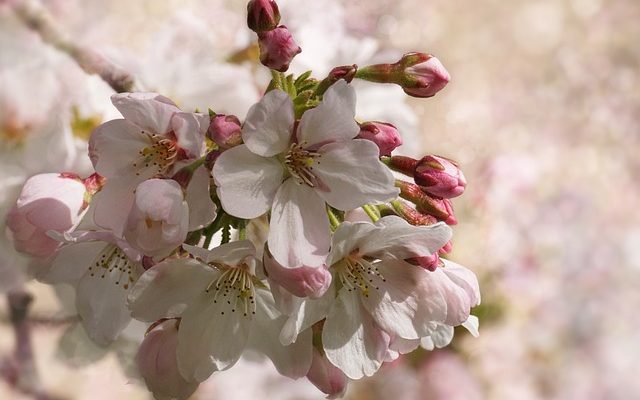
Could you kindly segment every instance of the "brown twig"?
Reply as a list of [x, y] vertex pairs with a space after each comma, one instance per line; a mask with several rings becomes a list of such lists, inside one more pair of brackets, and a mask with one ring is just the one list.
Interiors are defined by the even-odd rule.
[[56, 22], [46, 8], [37, 0], [17, 0], [10, 3], [18, 17], [31, 29], [38, 33], [44, 42], [69, 55], [86, 73], [98, 75], [118, 93], [133, 91], [135, 81], [133, 76], [123, 69], [113, 63], [91, 48], [74, 43]]

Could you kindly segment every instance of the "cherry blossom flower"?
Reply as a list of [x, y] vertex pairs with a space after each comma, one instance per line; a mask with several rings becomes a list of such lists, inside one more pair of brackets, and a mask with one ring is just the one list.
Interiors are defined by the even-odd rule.
[[418, 339], [430, 333], [431, 323], [445, 321], [447, 316], [447, 303], [442, 290], [427, 271], [402, 260], [424, 254], [430, 254], [446, 243], [452, 234], [450, 228], [442, 223], [429, 226], [412, 226], [398, 217], [391, 216], [380, 219], [376, 224], [365, 222], [343, 222], [334, 233], [332, 247], [327, 262], [334, 277], [332, 286], [322, 298], [315, 300], [297, 299], [278, 293], [281, 298], [279, 302], [290, 317], [279, 337], [284, 344], [295, 341], [298, 333], [303, 331], [316, 322], [326, 317], [323, 327], [322, 339], [326, 357], [349, 377], [355, 379], [372, 375], [387, 358], [393, 359], [393, 354], [388, 351], [392, 338]]
[[237, 217], [248, 219], [258, 217], [271, 209], [270, 229], [268, 241], [269, 249], [277, 261], [286, 268], [294, 268], [303, 266], [316, 267], [323, 265], [330, 246], [329, 224], [325, 209], [325, 202], [339, 210], [349, 210], [371, 202], [386, 201], [396, 197], [398, 192], [393, 186], [393, 175], [378, 161], [378, 147], [370, 141], [355, 138], [360, 130], [354, 119], [355, 94], [351, 86], [344, 81], [339, 81], [327, 90], [320, 105], [304, 113], [298, 127], [294, 133], [295, 120], [292, 101], [286, 93], [278, 90], [269, 91], [248, 113], [243, 130], [244, 144], [225, 151], [218, 159], [213, 169], [213, 176], [218, 186], [217, 193], [226, 212]]
[[153, 177], [166, 177], [179, 168], [203, 156], [205, 150], [204, 135], [209, 125], [209, 116], [183, 112], [169, 99], [154, 93], [126, 93], [112, 95], [112, 103], [122, 114], [124, 118], [109, 121], [101, 125], [92, 133], [89, 144], [89, 154], [96, 172], [108, 179], [99, 201], [96, 198], [95, 223], [104, 228], [113, 230], [116, 235], [122, 234], [128, 213], [134, 201], [134, 190], [139, 183]]
[[177, 357], [180, 373], [189, 381], [202, 382], [214, 372], [228, 369], [236, 363], [245, 349], [254, 349], [267, 355], [282, 375], [295, 378], [303, 376], [308, 372], [311, 361], [311, 332], [302, 335], [295, 344], [285, 347], [279, 343], [278, 335], [287, 318], [276, 310], [273, 298], [267, 287], [256, 277], [256, 270], [262, 267], [255, 257], [255, 249], [250, 241], [239, 241], [222, 245], [212, 250], [184, 245], [186, 249], [201, 260], [185, 259], [165, 260], [145, 272], [131, 294], [130, 305], [134, 318], [146, 321], [154, 321], [160, 318], [182, 316], [178, 336]]

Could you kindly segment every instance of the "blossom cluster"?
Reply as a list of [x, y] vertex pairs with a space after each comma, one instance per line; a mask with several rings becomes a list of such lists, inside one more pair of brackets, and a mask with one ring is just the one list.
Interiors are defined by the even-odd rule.
[[187, 398], [213, 373], [231, 368], [246, 351], [266, 355], [282, 375], [295, 379], [305, 377], [330, 397], [343, 395], [349, 380], [373, 375], [382, 365], [421, 346], [427, 349], [446, 346], [453, 338], [453, 327], [462, 325], [477, 335], [478, 321], [469, 311], [480, 302], [479, 286], [474, 273], [442, 256], [452, 250], [450, 225], [457, 223], [450, 199], [463, 193], [467, 181], [454, 161], [430, 154], [418, 160], [392, 154], [403, 143], [397, 128], [385, 122], [356, 120], [356, 97], [352, 79], [398, 84], [412, 97], [431, 97], [445, 86], [450, 76], [434, 56], [411, 52], [394, 64], [337, 66], [322, 81], [311, 77], [311, 71], [296, 77], [282, 73], [300, 50], [280, 21], [275, 1], [250, 1], [248, 24], [258, 35], [263, 64], [272, 69], [273, 77], [265, 93], [242, 120], [235, 115], [183, 111], [167, 97], [150, 92], [118, 93], [110, 99], [123, 117], [103, 123], [90, 134], [88, 151], [95, 173], [84, 178], [70, 172], [37, 175], [28, 180], [6, 221], [16, 249], [43, 261], [36, 277], [46, 283], [70, 283], [76, 288], [76, 307], [86, 332], [98, 345], [110, 345], [133, 318], [150, 324], [135, 360], [149, 389], [159, 398]]

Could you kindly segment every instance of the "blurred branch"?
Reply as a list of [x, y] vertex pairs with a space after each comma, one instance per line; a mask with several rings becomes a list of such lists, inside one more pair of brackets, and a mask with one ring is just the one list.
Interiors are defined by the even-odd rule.
[[134, 77], [129, 73], [113, 63], [97, 52], [88, 47], [75, 44], [56, 22], [46, 8], [37, 0], [16, 0], [11, 3], [17, 16], [31, 29], [38, 33], [44, 42], [69, 55], [86, 73], [98, 75], [118, 93], [132, 91], [135, 83]]
[[42, 389], [33, 356], [33, 351], [31, 331], [31, 327], [27, 317], [30, 305], [34, 298], [24, 290], [18, 290], [8, 293], [7, 298], [11, 322], [13, 327], [15, 339], [15, 347], [12, 355], [4, 359], [0, 364], [0, 376], [13, 387], [30, 396], [37, 400], [55, 400], [57, 398], [47, 394]]

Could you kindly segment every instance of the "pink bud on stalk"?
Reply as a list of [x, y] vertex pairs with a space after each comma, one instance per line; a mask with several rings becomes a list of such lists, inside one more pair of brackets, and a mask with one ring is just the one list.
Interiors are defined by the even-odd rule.
[[388, 123], [372, 121], [374, 122], [367, 122], [360, 124], [360, 132], [357, 137], [357, 138], [370, 140], [378, 146], [380, 152], [380, 156], [390, 156], [392, 151], [401, 145], [402, 145], [402, 139], [397, 129], [394, 125]]
[[269, 31], [276, 28], [280, 21], [280, 15], [277, 3], [273, 0], [250, 0], [247, 6], [247, 26], [253, 31], [257, 33]]
[[448, 159], [439, 156], [429, 155], [422, 158], [417, 164], [415, 168], [414, 177], [415, 183], [420, 186], [422, 190], [434, 196], [445, 198], [451, 198], [459, 196], [464, 192], [467, 182], [462, 172], [454, 162]]
[[356, 77], [373, 82], [384, 83], [394, 83], [400, 85], [407, 94], [414, 97], [431, 97], [446, 86], [450, 79], [449, 73], [438, 59], [430, 54], [413, 52], [405, 54], [399, 61], [393, 64], [378, 64], [364, 67], [358, 70]]
[[326, 78], [321, 81], [318, 85], [316, 89], [316, 95], [323, 95], [327, 89], [339, 80], [344, 79], [348, 84], [352, 81], [356, 75], [358, 66], [354, 64], [352, 65], [339, 66], [332, 69], [329, 73]]
[[329, 399], [341, 398], [344, 394], [348, 385], [348, 379], [343, 372], [332, 364], [315, 348], [313, 348], [312, 362], [307, 376], [308, 380], [324, 393], [327, 394]]
[[141, 344], [135, 359], [140, 373], [150, 391], [158, 398], [172, 398], [185, 399], [195, 392], [198, 386], [198, 382], [188, 382], [179, 374], [176, 352], [178, 340], [178, 324], [176, 320], [170, 319], [158, 323], [150, 329]]
[[212, 118], [207, 132], [207, 136], [223, 149], [227, 149], [242, 144], [241, 128], [241, 124], [238, 118], [233, 115], [227, 115], [219, 114]]
[[7, 226], [12, 236], [14, 247], [20, 252], [39, 257], [47, 257], [55, 252], [60, 243], [47, 235], [47, 231], [51, 230], [61, 232], [67, 231], [77, 223], [85, 203], [86, 187], [75, 174], [66, 174], [48, 173], [36, 175], [27, 180], [16, 203], [9, 212], [7, 216]]
[[422, 53], [407, 53], [399, 62], [402, 66], [404, 74], [402, 88], [409, 96], [424, 98], [433, 96], [447, 85], [450, 80], [450, 76], [448, 72], [439, 60], [435, 57], [431, 55]]
[[409, 201], [416, 205], [416, 210], [421, 213], [428, 214], [450, 225], [455, 225], [457, 221], [454, 214], [452, 205], [449, 199], [442, 199], [433, 197], [426, 193], [424, 193], [420, 187], [414, 184], [400, 180], [396, 180], [396, 185], [400, 190], [400, 197]]
[[261, 63], [269, 68], [281, 72], [286, 72], [290, 64], [294, 57], [302, 51], [300, 47], [295, 42], [289, 30], [284, 26], [279, 26], [272, 30], [258, 33], [260, 54], [260, 59]]

